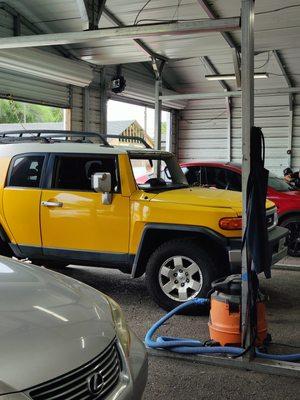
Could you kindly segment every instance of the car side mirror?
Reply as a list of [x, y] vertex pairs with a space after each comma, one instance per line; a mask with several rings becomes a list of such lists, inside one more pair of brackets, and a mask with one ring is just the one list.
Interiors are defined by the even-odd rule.
[[92, 175], [91, 183], [92, 187], [93, 190], [99, 193], [102, 193], [102, 203], [107, 205], [112, 203], [112, 190], [111, 173], [107, 172], [102, 172], [104, 173], [96, 173]]

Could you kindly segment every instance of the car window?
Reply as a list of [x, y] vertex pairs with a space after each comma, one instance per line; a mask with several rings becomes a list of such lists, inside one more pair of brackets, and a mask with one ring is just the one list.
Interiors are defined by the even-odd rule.
[[206, 167], [205, 170], [206, 185], [215, 187], [219, 189], [225, 189], [227, 185], [226, 176], [226, 172], [224, 169], [220, 168], [210, 167]]
[[83, 156], [66, 155], [55, 157], [54, 169], [51, 188], [56, 189], [60, 189], [84, 191], [93, 191], [92, 186], [91, 188], [92, 175], [99, 172], [107, 172], [111, 173], [112, 185], [114, 192], [118, 192], [119, 190], [118, 167], [117, 158], [113, 156], [104, 157], [98, 156]]
[[241, 174], [230, 170], [226, 169], [226, 175], [228, 187], [226, 188], [229, 190], [237, 191], [241, 191], [242, 189], [241, 184], [242, 186], [241, 179]]
[[287, 191], [293, 190], [297, 190], [298, 189], [294, 187], [285, 181], [284, 179], [277, 176], [271, 173], [269, 173], [268, 181], [268, 185], [275, 190], [282, 192]]
[[190, 186], [200, 186], [204, 184], [205, 183], [203, 180], [203, 168], [202, 168], [199, 166], [189, 166], [187, 167], [182, 167], [182, 169]]
[[23, 187], [28, 187], [39, 188], [40, 184], [41, 177], [45, 156], [37, 155], [26, 156], [18, 157], [13, 159], [8, 180], [8, 186]]
[[236, 191], [241, 191], [241, 175], [235, 172], [224, 168], [214, 167], [205, 167], [205, 179], [207, 185], [215, 187], [219, 189], [224, 189]]

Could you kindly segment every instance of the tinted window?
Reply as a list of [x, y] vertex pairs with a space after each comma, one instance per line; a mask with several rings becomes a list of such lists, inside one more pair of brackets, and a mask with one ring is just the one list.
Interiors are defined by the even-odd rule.
[[294, 188], [286, 182], [283, 178], [277, 177], [277, 176], [270, 173], [269, 176], [268, 181], [268, 185], [274, 189], [281, 192], [285, 191], [294, 190], [296, 189]]
[[206, 184], [209, 186], [213, 186], [219, 189], [224, 189], [236, 191], [241, 191], [241, 174], [237, 173], [224, 168], [212, 167], [206, 167], [205, 172]]
[[226, 171], [221, 168], [207, 167], [205, 168], [206, 172], [205, 174], [206, 180], [206, 184], [209, 186], [213, 186], [219, 189], [225, 189], [227, 185], [226, 178]]
[[43, 165], [45, 156], [32, 155], [28, 156], [14, 158], [10, 174], [8, 181], [8, 186], [25, 187], [39, 187], [40, 183]]
[[205, 182], [203, 182], [203, 168], [202, 168], [198, 166], [190, 166], [188, 167], [182, 167], [182, 169], [190, 186], [199, 186], [204, 185]]
[[57, 156], [55, 159], [54, 172], [52, 182], [52, 188], [59, 189], [75, 190], [88, 191], [92, 191], [91, 184], [91, 178], [93, 174], [100, 172], [108, 172], [111, 174], [112, 182], [112, 186], [116, 193], [119, 189], [117, 166], [117, 162], [116, 157], [82, 156], [75, 156]]

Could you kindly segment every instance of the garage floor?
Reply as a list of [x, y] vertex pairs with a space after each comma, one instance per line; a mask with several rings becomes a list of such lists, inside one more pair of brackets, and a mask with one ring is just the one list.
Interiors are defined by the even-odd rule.
[[[195, 399], [231, 400], [255, 398], [259, 400], [270, 399], [276, 399], [295, 400], [300, 398], [300, 380], [293, 378], [281, 377], [195, 363], [178, 361], [164, 358], [151, 358], [149, 368], [149, 378], [144, 400]], [[161, 317], [164, 313], [151, 299], [148, 295], [143, 279], [133, 280], [128, 276], [116, 271], [93, 268], [67, 267], [66, 274], [84, 282], [111, 296], [119, 302], [126, 314], [128, 323], [142, 339], [150, 326]], [[261, 279], [261, 286], [268, 294], [270, 299], [267, 305], [268, 311], [269, 328], [274, 342], [287, 343], [294, 348], [280, 347], [280, 351], [293, 352], [299, 352], [300, 344], [300, 328], [299, 283], [300, 275], [298, 271], [288, 271], [274, 270], [272, 280]], [[176, 316], [171, 323], [164, 327], [163, 332], [172, 335], [200, 338], [208, 338], [207, 316], [199, 317]]]

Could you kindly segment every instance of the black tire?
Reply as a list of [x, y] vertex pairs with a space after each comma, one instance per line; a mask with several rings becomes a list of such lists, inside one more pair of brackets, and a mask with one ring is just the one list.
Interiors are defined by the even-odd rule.
[[300, 255], [300, 215], [296, 215], [285, 219], [280, 222], [280, 226], [284, 227], [290, 230], [287, 239], [288, 251], [288, 255], [292, 256], [293, 257], [299, 257]]
[[8, 244], [1, 239], [0, 240], [0, 255], [8, 257], [13, 257], [13, 253], [11, 249]]
[[[193, 297], [206, 297], [211, 288], [211, 283], [217, 276], [215, 263], [213, 259], [200, 245], [197, 241], [189, 239], [180, 240], [176, 239], [164, 243], [153, 252], [148, 261], [146, 268], [146, 283], [149, 293], [157, 304], [168, 311], [172, 309]], [[201, 271], [202, 277], [202, 281], [201, 290], [192, 293], [189, 288], [181, 288], [188, 291], [190, 295], [186, 300], [176, 300], [176, 292], [178, 297], [181, 283], [178, 283], [173, 276], [166, 278], [169, 285], [176, 284], [179, 289], [176, 289], [168, 295], [163, 291], [164, 282], [162, 282], [163, 277], [161, 272], [165, 265], [171, 262], [169, 268], [171, 272], [176, 269], [175, 262], [176, 257], [182, 258], [183, 262], [190, 262], [186, 259], [193, 261]], [[191, 307], [183, 314], [195, 314], [195, 310], [201, 311], [198, 307]], [[185, 279], [183, 275], [185, 275], [188, 267], [182, 269], [184, 273], [178, 279]], [[193, 276], [192, 281], [197, 280], [197, 271]], [[206, 311], [207, 307], [203, 307], [202, 312]], [[200, 272], [199, 274], [199, 281], [201, 281]], [[187, 280], [182, 282], [187, 285]], [[173, 262], [172, 257], [175, 257]], [[172, 261], [174, 265], [173, 270]], [[175, 298], [169, 298], [171, 296]]]

